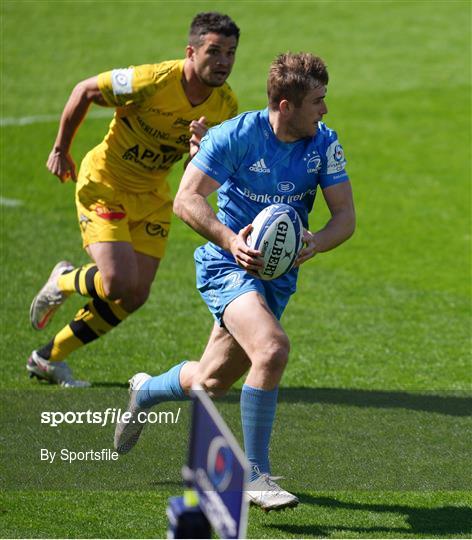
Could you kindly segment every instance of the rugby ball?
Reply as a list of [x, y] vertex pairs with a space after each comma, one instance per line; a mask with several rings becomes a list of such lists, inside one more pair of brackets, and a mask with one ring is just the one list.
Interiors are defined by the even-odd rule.
[[261, 251], [264, 259], [264, 266], [258, 273], [260, 278], [264, 280], [274, 280], [291, 270], [302, 245], [303, 227], [300, 217], [294, 208], [285, 204], [273, 204], [263, 209], [256, 217], [252, 223], [253, 228], [247, 242], [251, 248]]

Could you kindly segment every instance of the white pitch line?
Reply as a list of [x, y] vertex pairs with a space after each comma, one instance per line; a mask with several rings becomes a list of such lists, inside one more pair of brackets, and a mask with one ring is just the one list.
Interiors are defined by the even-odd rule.
[[[33, 124], [50, 123], [58, 123], [61, 117], [57, 115], [33, 115], [35, 116], [13, 117], [0, 118], [0, 127], [15, 126], [24, 126]], [[96, 119], [107, 118], [111, 119], [114, 109], [97, 109], [99, 110], [90, 111], [87, 115], [88, 118]]]
[[16, 207], [24, 205], [22, 200], [6, 198], [0, 196], [0, 206], [11, 207]]

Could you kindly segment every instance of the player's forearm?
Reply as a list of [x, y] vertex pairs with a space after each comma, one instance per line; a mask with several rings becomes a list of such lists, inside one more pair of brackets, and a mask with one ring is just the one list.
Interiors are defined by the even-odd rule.
[[54, 145], [56, 149], [61, 150], [64, 152], [69, 152], [72, 141], [78, 128], [85, 117], [92, 100], [88, 99], [86, 94], [78, 84], [74, 89], [64, 108], [61, 118], [59, 128]]
[[208, 240], [218, 245], [224, 249], [230, 252], [230, 240], [236, 234], [218, 220], [214, 211], [205, 198], [198, 194], [194, 193], [187, 196], [181, 194], [177, 196], [174, 202], [174, 213], [195, 231]]
[[314, 233], [313, 236], [317, 252], [326, 252], [338, 246], [351, 237], [355, 229], [355, 213], [353, 208], [346, 208], [333, 215], [324, 228]]
[[54, 146], [57, 149], [66, 153], [69, 152], [72, 141], [77, 130], [85, 117], [92, 102], [102, 105], [107, 105], [97, 85], [97, 78], [93, 77], [77, 84], [73, 90], [64, 108]]

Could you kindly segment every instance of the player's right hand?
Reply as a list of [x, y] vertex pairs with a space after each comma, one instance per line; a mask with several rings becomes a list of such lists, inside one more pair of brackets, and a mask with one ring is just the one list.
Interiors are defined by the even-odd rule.
[[76, 170], [75, 164], [69, 152], [65, 152], [56, 147], [51, 151], [46, 164], [47, 169], [53, 174], [58, 177], [61, 182], [65, 182], [70, 179], [75, 182], [77, 181]]
[[251, 223], [239, 231], [239, 233], [232, 238], [230, 246], [231, 251], [238, 265], [245, 269], [250, 274], [258, 277], [257, 271], [263, 268], [263, 262], [262, 253], [249, 247], [247, 243], [247, 239], [253, 228]]

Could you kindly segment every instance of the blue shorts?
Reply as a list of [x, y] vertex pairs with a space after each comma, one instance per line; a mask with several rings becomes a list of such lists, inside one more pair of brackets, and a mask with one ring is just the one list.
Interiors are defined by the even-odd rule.
[[213, 316], [220, 326], [224, 326], [222, 318], [226, 307], [239, 296], [251, 291], [257, 292], [264, 297], [268, 306], [278, 320], [281, 317], [290, 297], [296, 291], [296, 279], [298, 270], [294, 269], [288, 274], [272, 281], [265, 281], [254, 277], [238, 266], [231, 255], [218, 251], [210, 243], [196, 249], [194, 255], [196, 267], [196, 282], [197, 288]]

